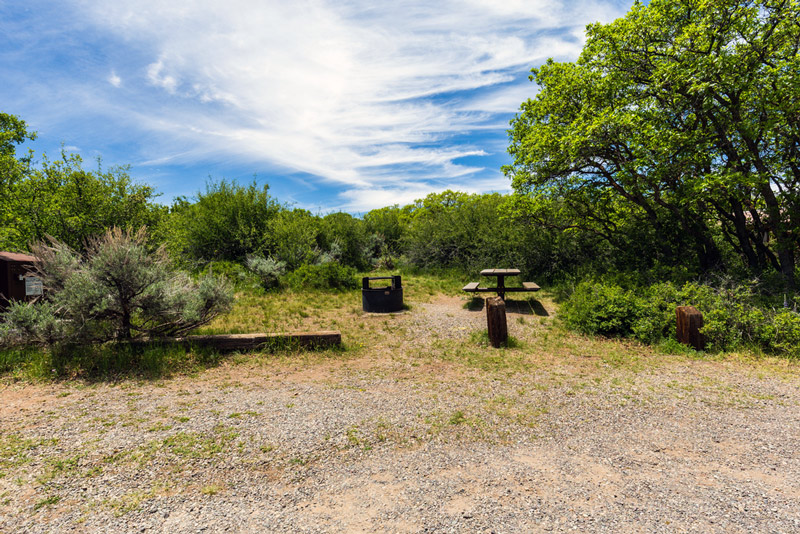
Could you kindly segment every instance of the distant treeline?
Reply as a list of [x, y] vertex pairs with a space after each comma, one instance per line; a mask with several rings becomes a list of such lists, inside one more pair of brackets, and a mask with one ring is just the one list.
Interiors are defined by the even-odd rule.
[[[249, 258], [265, 258], [281, 264], [282, 271], [291, 272], [302, 266], [335, 262], [364, 272], [378, 268], [456, 269], [471, 274], [486, 267], [518, 267], [530, 278], [546, 283], [614, 272], [634, 273], [644, 283], [668, 280], [684, 281], [709, 274], [693, 252], [696, 236], [683, 230], [679, 220], [671, 222], [666, 210], [658, 227], [646, 223], [641, 212], [623, 204], [607, 205], [609, 221], [600, 227], [596, 220], [589, 221], [571, 204], [554, 196], [538, 196], [535, 202], [525, 202], [525, 195], [471, 194], [449, 191], [435, 193], [406, 206], [391, 206], [373, 210], [358, 218], [346, 213], [316, 214], [289, 206], [270, 195], [268, 187], [222, 180], [208, 183], [194, 198], [177, 198], [169, 207], [161, 203], [153, 186], [134, 182], [124, 168], [86, 170], [79, 156], [64, 154], [55, 162], [46, 158], [34, 165], [32, 153], [16, 154], [16, 145], [34, 137], [18, 117], [0, 113], [0, 250], [25, 251], [35, 242], [53, 238], [81, 251], [88, 239], [114, 226], [135, 229], [146, 225], [153, 246], [165, 245], [174, 261], [198, 271], [210, 263], [224, 261], [245, 264]], [[724, 260], [714, 265], [714, 273], [726, 272], [740, 278], [755, 274], [781, 282], [776, 269], [753, 271], [729, 239], [723, 226], [710, 224], [707, 230]]]

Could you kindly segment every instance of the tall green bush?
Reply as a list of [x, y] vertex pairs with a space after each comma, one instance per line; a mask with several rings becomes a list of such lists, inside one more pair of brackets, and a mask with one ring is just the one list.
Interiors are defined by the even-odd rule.
[[298, 209], [289, 210], [285, 209], [279, 212], [270, 220], [267, 230], [268, 249], [272, 258], [284, 264], [284, 269], [293, 270], [305, 264], [314, 263], [319, 255], [318, 239], [321, 224], [320, 219], [306, 210]]
[[287, 274], [285, 278], [287, 285], [299, 289], [305, 288], [324, 289], [355, 289], [359, 287], [359, 282], [357, 278], [357, 271], [352, 267], [339, 264], [335, 262], [328, 262], [323, 264], [313, 265], [304, 265], [291, 273]]
[[6, 220], [0, 233], [0, 250], [26, 250], [32, 243], [52, 237], [77, 250], [84, 250], [89, 238], [115, 226], [134, 229], [146, 226], [160, 236], [161, 225], [167, 215], [167, 209], [155, 203], [156, 192], [150, 185], [133, 182], [125, 166], [104, 170], [99, 164], [95, 171], [84, 170], [81, 156], [62, 154], [62, 159], [51, 161], [45, 158], [38, 168], [30, 169], [8, 187], [0, 206], [0, 212], [4, 212]]
[[173, 206], [170, 222], [173, 228], [172, 249], [189, 259], [199, 261], [224, 260], [243, 262], [248, 254], [270, 254], [270, 222], [281, 210], [280, 204], [269, 194], [267, 185], [260, 187], [254, 182], [246, 186], [223, 180], [207, 183], [205, 192], [198, 193], [196, 202], [192, 203], [180, 199]]
[[363, 220], [358, 219], [347, 213], [338, 212], [327, 215], [321, 219], [320, 224], [321, 229], [319, 239], [322, 251], [327, 252], [332, 256], [330, 259], [359, 270], [364, 270], [370, 267], [372, 261], [366, 228]]
[[605, 336], [627, 336], [631, 334], [640, 314], [641, 304], [638, 298], [630, 291], [625, 290], [616, 285], [597, 283], [590, 281], [582, 281], [576, 288], [569, 300], [562, 306], [560, 315], [568, 326], [584, 333], [597, 334]]

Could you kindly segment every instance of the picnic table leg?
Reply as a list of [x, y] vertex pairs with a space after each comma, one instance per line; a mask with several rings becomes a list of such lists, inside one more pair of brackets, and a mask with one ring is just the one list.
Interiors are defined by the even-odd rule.
[[505, 290], [504, 281], [504, 275], [499, 275], [498, 278], [498, 294], [500, 298], [505, 299], [505, 293], [504, 288]]

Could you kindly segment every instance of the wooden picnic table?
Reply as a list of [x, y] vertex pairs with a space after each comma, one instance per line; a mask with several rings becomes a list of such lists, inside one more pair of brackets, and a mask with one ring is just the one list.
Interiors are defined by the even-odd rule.
[[521, 273], [519, 269], [485, 269], [480, 272], [482, 276], [493, 277], [497, 278], [496, 287], [481, 288], [479, 282], [472, 282], [463, 287], [463, 291], [470, 292], [493, 292], [505, 300], [505, 292], [530, 292], [537, 291], [541, 288], [536, 284], [532, 282], [522, 282], [522, 287], [505, 287], [505, 276], [519, 276]]

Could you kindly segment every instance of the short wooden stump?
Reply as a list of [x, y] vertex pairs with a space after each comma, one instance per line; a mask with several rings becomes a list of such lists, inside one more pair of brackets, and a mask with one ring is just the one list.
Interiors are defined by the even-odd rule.
[[506, 314], [506, 308], [504, 300], [500, 297], [491, 297], [486, 299], [487, 323], [489, 340], [492, 346], [496, 348], [506, 344], [508, 336]]
[[700, 351], [704, 349], [704, 337], [700, 331], [703, 326], [703, 317], [701, 312], [692, 306], [680, 306], [676, 308], [676, 320], [677, 324], [676, 331], [676, 335], [678, 342], [691, 346], [696, 350]]

